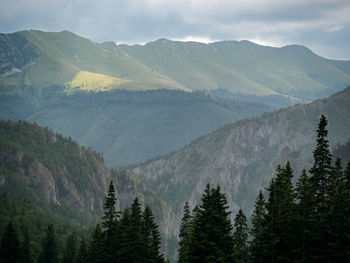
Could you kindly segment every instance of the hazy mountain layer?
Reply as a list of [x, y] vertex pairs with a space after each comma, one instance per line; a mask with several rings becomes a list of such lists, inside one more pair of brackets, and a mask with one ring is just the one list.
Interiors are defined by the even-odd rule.
[[208, 44], [172, 41], [165, 39], [161, 39], [143, 46], [137, 45], [133, 46], [119, 45], [113, 49], [127, 57], [132, 57], [160, 73], [193, 90], [211, 90], [222, 89], [238, 95], [261, 96], [274, 96], [281, 99], [288, 98], [293, 102], [318, 99], [332, 94], [341, 90], [350, 83], [350, 61], [342, 61], [328, 60], [318, 56], [305, 47], [295, 45], [276, 48], [258, 45], [248, 41], [225, 41]]
[[262, 104], [231, 101], [225, 101], [221, 99], [214, 99], [204, 94], [162, 90], [160, 91], [134, 92], [119, 91], [119, 92], [80, 94], [57, 96], [46, 102], [32, 114], [28, 115], [26, 119], [37, 122], [41, 125], [50, 127], [63, 134], [69, 136], [83, 145], [92, 146], [103, 154], [109, 166], [114, 167], [124, 166], [147, 160], [181, 147], [198, 137], [214, 130], [221, 126], [242, 118], [257, 115], [270, 109]]
[[161, 193], [162, 197], [170, 203], [178, 216], [185, 201], [189, 200], [192, 205], [198, 202], [202, 191], [207, 183], [220, 184], [227, 196], [230, 206], [234, 210], [241, 206], [249, 215], [259, 190], [267, 186], [278, 164], [290, 160], [297, 177], [304, 167], [308, 168], [309, 162], [312, 158], [312, 151], [315, 145], [317, 124], [322, 113], [329, 119], [329, 137], [331, 146], [345, 143], [350, 137], [349, 131], [350, 127], [350, 87], [328, 99], [316, 101], [306, 105], [300, 105], [270, 113], [264, 114], [262, 117], [239, 121], [221, 128], [210, 134], [194, 141], [187, 146], [177, 151], [132, 169], [133, 174]]

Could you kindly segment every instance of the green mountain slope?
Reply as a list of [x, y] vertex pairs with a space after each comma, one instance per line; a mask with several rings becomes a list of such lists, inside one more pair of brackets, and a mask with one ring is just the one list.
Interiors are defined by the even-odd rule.
[[160, 91], [137, 92], [120, 91], [116, 92], [86, 94], [82, 93], [58, 96], [48, 101], [34, 113], [26, 117], [29, 121], [36, 121], [41, 125], [50, 127], [59, 132], [73, 138], [83, 145], [91, 146], [103, 154], [108, 165], [112, 167], [120, 167], [147, 160], [181, 147], [198, 137], [214, 130], [221, 126], [239, 119], [267, 111], [269, 108], [261, 104], [251, 103], [244, 103], [211, 98], [210, 96], [199, 93], [159, 90]]
[[0, 43], [1, 53], [5, 54], [6, 60], [2, 61], [0, 82], [1, 86], [34, 86], [37, 88], [49, 88], [53, 85], [58, 85], [65, 86], [67, 82], [71, 82], [79, 72], [84, 71], [95, 73], [104, 74], [108, 76], [129, 80], [128, 84], [119, 87], [125, 89], [154, 89], [158, 88], [181, 89], [186, 89], [174, 81], [133, 60], [109, 51], [98, 44], [67, 31], [58, 32], [58, 33], [31, 30], [29, 31], [23, 31], [11, 34], [1, 34], [0, 39]]
[[173, 213], [169, 205], [165, 202], [151, 189], [130, 174], [124, 171], [115, 171], [107, 168], [101, 155], [90, 148], [86, 149], [73, 141], [38, 125], [22, 121], [23, 122], [0, 121], [0, 237], [7, 224], [11, 220], [22, 226], [26, 225], [30, 230], [36, 243], [35, 251], [37, 255], [42, 234], [49, 223], [54, 223], [59, 237], [59, 245], [62, 247], [65, 235], [73, 232], [85, 236], [99, 220], [103, 212], [103, 205], [110, 180], [114, 180], [117, 190], [117, 201], [120, 211], [130, 206], [136, 196], [143, 207], [148, 204], [153, 211], [161, 232], [164, 243], [164, 250], [171, 259], [175, 256], [175, 241], [172, 217]]
[[193, 42], [181, 42], [161, 39], [143, 46], [137, 45], [133, 46], [121, 45], [114, 48], [122, 55], [135, 58], [151, 68], [194, 90], [213, 90], [221, 88], [235, 94], [240, 94], [264, 96], [278, 95], [284, 97], [289, 97], [293, 100], [299, 101], [312, 100], [327, 96], [342, 89], [350, 83], [350, 61], [336, 61], [323, 59], [304, 47], [295, 45], [276, 48], [261, 46], [248, 41], [226, 41], [209, 44], [205, 44]]
[[328, 99], [319, 100], [307, 105], [299, 105], [271, 113], [267, 113], [260, 117], [236, 122], [223, 127], [208, 135], [201, 137], [182, 149], [144, 164], [131, 168], [133, 174], [161, 193], [162, 197], [170, 203], [179, 218], [181, 209], [185, 201], [189, 200], [191, 205], [197, 203], [203, 190], [208, 181], [213, 185], [220, 184], [228, 199], [230, 207], [235, 210], [239, 207], [243, 208], [246, 214], [250, 214], [258, 191], [265, 188], [279, 163], [283, 164], [289, 159], [297, 177], [302, 169], [309, 166], [315, 144], [317, 124], [321, 114], [325, 114], [329, 120], [329, 133], [330, 145], [342, 144], [348, 141], [350, 137], [349, 131], [350, 127], [350, 87]]

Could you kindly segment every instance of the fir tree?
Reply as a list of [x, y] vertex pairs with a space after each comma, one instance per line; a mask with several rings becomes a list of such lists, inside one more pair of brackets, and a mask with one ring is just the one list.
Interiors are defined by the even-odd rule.
[[111, 181], [109, 187], [104, 205], [104, 215], [102, 216], [102, 220], [101, 225], [104, 230], [103, 241], [104, 254], [106, 263], [114, 261], [116, 256], [116, 251], [118, 248], [118, 241], [116, 237], [117, 233], [117, 228], [118, 220], [120, 213], [116, 209], [116, 199], [114, 186], [113, 181]]
[[341, 167], [341, 163], [339, 159], [337, 159], [333, 175], [337, 179], [332, 179], [337, 182], [333, 184], [333, 189], [330, 196], [331, 205], [330, 210], [331, 225], [330, 230], [330, 253], [332, 262], [348, 262], [350, 259], [350, 244], [349, 215], [349, 208], [350, 204], [349, 200], [347, 180], [347, 172], [349, 172], [349, 163], [347, 169], [343, 172]]
[[41, 263], [57, 263], [58, 261], [58, 253], [57, 242], [55, 234], [53, 225], [51, 224], [50, 224], [47, 229], [46, 234], [42, 242], [42, 250], [39, 256], [39, 258], [38, 262]]
[[116, 199], [114, 186], [113, 181], [111, 181], [109, 186], [109, 190], [108, 190], [106, 199], [104, 205], [104, 214], [102, 217], [102, 221], [101, 225], [107, 232], [111, 232], [113, 231], [117, 221], [119, 214], [116, 209]]
[[105, 257], [104, 240], [104, 236], [101, 228], [98, 223], [93, 233], [88, 252], [89, 262], [92, 263], [104, 263], [106, 259]]
[[190, 258], [189, 251], [189, 242], [190, 236], [191, 224], [192, 218], [188, 202], [186, 202], [184, 207], [183, 216], [181, 222], [179, 237], [180, 241], [179, 240], [179, 245], [178, 254], [179, 254], [178, 258], [178, 262], [181, 263], [189, 262], [189, 256]]
[[155, 223], [153, 214], [149, 206], [146, 206], [146, 207], [143, 213], [144, 231], [145, 236], [145, 240], [147, 247], [147, 252], [148, 262], [161, 263], [165, 262], [163, 256], [160, 251], [161, 245], [161, 239], [157, 224]]
[[232, 226], [229, 215], [226, 197], [222, 194], [219, 186], [214, 189], [208, 184], [202, 197], [202, 203], [198, 211], [194, 214], [193, 225], [193, 230], [191, 234], [191, 239], [189, 249], [190, 258], [189, 262], [199, 262], [203, 263], [210, 262], [234, 262], [234, 255], [232, 231]]
[[269, 228], [269, 233], [271, 242], [269, 251], [270, 255], [270, 261], [272, 262], [285, 261], [293, 258], [292, 247], [292, 243], [290, 239], [293, 232], [293, 221], [294, 199], [294, 192], [291, 180], [293, 176], [293, 172], [288, 161], [285, 167], [278, 166], [276, 170], [276, 177], [271, 182], [268, 191], [270, 192], [268, 201], [266, 205], [267, 209], [267, 213], [266, 217]]
[[17, 234], [11, 221], [7, 226], [7, 227], [3, 235], [1, 240], [0, 253], [0, 262], [3, 263], [20, 263], [22, 259], [22, 255], [21, 251], [20, 242]]
[[84, 238], [82, 238], [80, 242], [79, 249], [77, 253], [76, 259], [75, 263], [87, 263], [88, 261], [88, 250], [86, 242]]
[[62, 263], [73, 263], [75, 262], [76, 252], [76, 242], [75, 237], [71, 234], [67, 237], [65, 250], [62, 259]]
[[130, 259], [130, 255], [132, 248], [129, 244], [132, 242], [130, 233], [131, 217], [130, 211], [128, 208], [123, 211], [120, 221], [118, 235], [119, 233], [119, 243], [118, 256], [119, 262], [124, 263], [128, 263]]
[[314, 226], [313, 237], [319, 242], [315, 243], [314, 242], [313, 251], [318, 252], [315, 255], [315, 261], [324, 262], [328, 262], [330, 253], [329, 249], [330, 231], [330, 218], [329, 214], [330, 208], [330, 186], [332, 171], [333, 169], [331, 164], [332, 156], [329, 150], [329, 146], [327, 138], [328, 132], [326, 128], [327, 124], [327, 119], [322, 114], [317, 131], [317, 146], [313, 153], [314, 159], [313, 167], [310, 170], [311, 177], [310, 178], [312, 191], [314, 196], [314, 202], [313, 206], [315, 215], [314, 216], [316, 221]]
[[120, 258], [121, 262], [130, 262], [139, 263], [147, 261], [147, 246], [145, 238], [144, 229], [144, 222], [142, 217], [142, 213], [139, 201], [135, 198], [131, 206], [130, 210], [125, 210], [122, 217], [120, 226], [121, 228], [120, 232], [121, 237], [120, 244]]
[[240, 209], [235, 217], [234, 222], [234, 232], [233, 237], [236, 256], [239, 262], [243, 263], [247, 263], [248, 261], [248, 232], [247, 219], [242, 210]]
[[31, 250], [31, 244], [29, 231], [27, 227], [24, 227], [24, 229], [23, 233], [24, 237], [22, 245], [22, 251], [23, 259], [23, 263], [32, 263], [33, 261]]
[[298, 180], [296, 184], [296, 195], [297, 203], [295, 207], [295, 235], [297, 242], [294, 243], [295, 247], [294, 249], [297, 259], [302, 262], [312, 262], [312, 244], [317, 241], [313, 239], [313, 229], [315, 225], [314, 213], [313, 209], [314, 197], [312, 193], [311, 188], [310, 179], [305, 169], [303, 169], [302, 173]]
[[255, 208], [251, 217], [252, 227], [250, 233], [252, 237], [249, 248], [250, 252], [250, 256], [251, 262], [258, 263], [263, 263], [268, 262], [269, 258], [268, 257], [267, 233], [268, 229], [265, 217], [266, 217], [266, 210], [265, 205], [266, 207], [264, 196], [260, 190], [255, 203]]

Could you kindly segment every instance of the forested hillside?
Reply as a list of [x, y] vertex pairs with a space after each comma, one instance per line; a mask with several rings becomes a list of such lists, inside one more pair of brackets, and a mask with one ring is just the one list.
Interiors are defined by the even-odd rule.
[[343, 144], [349, 140], [350, 118], [350, 88], [327, 99], [318, 101], [305, 105], [300, 105], [266, 114], [260, 117], [239, 121], [225, 126], [208, 135], [194, 141], [186, 147], [141, 165], [132, 167], [133, 174], [151, 186], [163, 196], [172, 206], [178, 217], [185, 201], [194, 204], [200, 199], [201, 191], [208, 182], [221, 185], [223, 191], [226, 195], [230, 208], [236, 211], [241, 207], [246, 214], [252, 213], [255, 197], [259, 190], [267, 186], [274, 172], [276, 166], [289, 160], [296, 174], [300, 174], [304, 167], [309, 168], [311, 164], [315, 133], [313, 127], [315, 127], [321, 114], [325, 114], [329, 120], [329, 138], [331, 147], [335, 147], [338, 143]]
[[135, 198], [137, 197], [143, 209], [147, 204], [153, 209], [156, 222], [159, 224], [163, 242], [162, 251], [167, 251], [167, 256], [174, 257], [176, 241], [171, 208], [152, 190], [127, 172], [111, 170], [106, 166], [102, 156], [91, 148], [86, 148], [67, 138], [46, 128], [23, 121], [19, 122], [0, 121], [0, 235], [4, 232], [8, 222], [12, 221], [22, 232], [25, 226], [31, 233], [33, 241], [33, 253], [38, 257], [40, 240], [44, 234], [44, 229], [50, 224], [54, 224], [58, 240], [59, 251], [63, 250], [63, 241], [70, 232], [78, 237], [87, 236], [91, 229], [100, 219], [103, 213], [104, 202], [109, 183], [112, 179], [116, 185], [117, 209], [122, 210], [130, 206]]

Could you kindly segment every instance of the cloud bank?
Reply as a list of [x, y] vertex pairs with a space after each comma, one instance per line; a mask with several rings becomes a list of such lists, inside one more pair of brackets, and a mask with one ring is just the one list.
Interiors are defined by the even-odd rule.
[[239, 0], [102, 0], [98, 1], [92, 0], [0, 0], [1, 5], [0, 14], [0, 32], [13, 32], [25, 29], [36, 29], [48, 31], [54, 31], [69, 30], [98, 42], [113, 40], [118, 43], [143, 43], [163, 37], [180, 40], [200, 40], [207, 42], [218, 40], [238, 40], [247, 39], [262, 44], [277, 46], [289, 44], [299, 44], [307, 46], [320, 55], [331, 58], [350, 59], [350, 0], [344, 0]]

